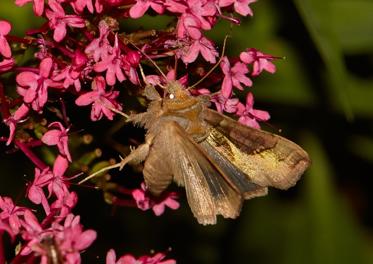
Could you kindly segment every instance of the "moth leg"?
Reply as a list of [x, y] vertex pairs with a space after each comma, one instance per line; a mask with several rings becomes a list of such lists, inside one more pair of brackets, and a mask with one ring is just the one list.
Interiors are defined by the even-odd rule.
[[124, 158], [122, 158], [120, 162], [110, 166], [105, 167], [90, 175], [84, 179], [77, 184], [81, 184], [85, 182], [90, 179], [91, 179], [104, 172], [115, 168], [119, 168], [119, 170], [123, 170], [121, 169], [128, 163], [133, 164], [137, 164], [145, 160], [149, 152], [151, 144], [152, 144], [153, 138], [148, 136], [149, 137], [146, 137], [145, 143], [141, 145], [132, 151], [129, 155]]
[[132, 151], [131, 152], [129, 155], [122, 159], [120, 163], [119, 170], [122, 170], [124, 166], [128, 163], [135, 165], [140, 163], [145, 160], [145, 159], [149, 153], [150, 148], [150, 144], [146, 143], [144, 144], [142, 144]]

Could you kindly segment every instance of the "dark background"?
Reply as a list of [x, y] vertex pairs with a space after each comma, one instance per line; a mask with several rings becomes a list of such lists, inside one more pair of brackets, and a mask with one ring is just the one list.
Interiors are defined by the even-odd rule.
[[[256, 108], [268, 110], [272, 117], [269, 124], [263, 124], [264, 129], [282, 128], [282, 135], [297, 142], [310, 153], [312, 165], [297, 186], [286, 192], [271, 190], [268, 196], [246, 202], [240, 217], [236, 220], [219, 219], [217, 226], [200, 226], [193, 217], [183, 196], [181, 209], [175, 211], [168, 210], [160, 217], [132, 208], [114, 208], [104, 202], [101, 192], [87, 188], [73, 187], [79, 194], [80, 200], [74, 212], [81, 215], [85, 228], [95, 228], [98, 232], [98, 238], [92, 247], [84, 254], [86, 258], [83, 263], [104, 263], [104, 256], [109, 248], [115, 248], [118, 254], [131, 252], [137, 255], [147, 254], [151, 250], [162, 251], [172, 247], [170, 255], [182, 264], [191, 263], [257, 263], [295, 264], [300, 263], [373, 263], [373, 214], [371, 186], [373, 174], [373, 66], [373, 1], [297, 0], [291, 1], [261, 0], [252, 5], [254, 17], [243, 20], [242, 25], [231, 28], [230, 23], [222, 21], [209, 36], [220, 43], [226, 34], [232, 35], [228, 43], [228, 53], [236, 57], [246, 47], [255, 47], [265, 52], [287, 58], [276, 62], [278, 70], [274, 75], [264, 73], [254, 80], [253, 92], [256, 97]], [[30, 162], [20, 153], [8, 153], [9, 149], [2, 145], [0, 194], [15, 197], [22, 197], [24, 183], [32, 179], [33, 171]], [[38, 21], [30, 14], [30, 6], [18, 9], [11, 0], [1, 0], [0, 5], [0, 17], [13, 22], [12, 34], [21, 35], [25, 29], [37, 25]], [[112, 124], [103, 121], [86, 128], [87, 133], [98, 133], [92, 145], [103, 149], [104, 157], [116, 156], [118, 152], [111, 150], [102, 138]], [[118, 142], [141, 132], [126, 125], [113, 136]], [[126, 27], [136, 27], [138, 22], [147, 29], [156, 23], [160, 28], [163, 22], [148, 17], [131, 23]], [[125, 171], [122, 175], [130, 182], [133, 174]], [[88, 119], [89, 112], [83, 110], [82, 114]]]

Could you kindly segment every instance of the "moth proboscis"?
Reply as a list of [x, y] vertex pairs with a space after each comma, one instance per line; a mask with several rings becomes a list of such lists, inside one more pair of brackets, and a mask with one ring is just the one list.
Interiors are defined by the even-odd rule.
[[136, 164], [144, 161], [144, 180], [149, 191], [156, 196], [160, 195], [172, 181], [185, 188], [188, 202], [194, 215], [201, 224], [216, 224], [216, 215], [221, 215], [226, 218], [236, 218], [239, 214], [242, 206], [243, 200], [266, 195], [268, 186], [286, 190], [295, 184], [309, 165], [310, 161], [308, 154], [298, 145], [280, 136], [261, 130], [245, 126], [234, 120], [213, 110], [208, 108], [208, 102], [204, 96], [194, 97], [178, 81], [170, 81], [165, 88], [165, 96], [161, 97], [154, 86], [146, 85], [144, 94], [150, 101], [146, 112], [130, 116], [130, 121], [144, 127], [147, 131], [145, 138], [145, 142], [133, 151], [116, 166], [121, 168], [128, 163]]

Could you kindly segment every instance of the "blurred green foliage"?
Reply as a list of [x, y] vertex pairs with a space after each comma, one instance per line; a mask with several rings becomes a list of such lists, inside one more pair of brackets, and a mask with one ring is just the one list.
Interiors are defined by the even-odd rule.
[[[278, 72], [274, 75], [264, 74], [255, 80], [253, 90], [257, 100], [256, 107], [269, 110], [272, 115], [272, 124], [283, 129], [283, 135], [296, 141], [308, 151], [313, 161], [312, 166], [297, 186], [288, 192], [273, 191], [266, 197], [246, 202], [241, 217], [234, 221], [220, 219], [219, 224], [213, 227], [198, 226], [184, 202], [182, 209], [159, 218], [125, 208], [117, 211], [114, 219], [102, 216], [108, 214], [108, 209], [98, 209], [101, 205], [93, 206], [93, 202], [100, 203], [100, 198], [86, 198], [88, 191], [82, 196], [80, 204], [91, 203], [88, 207], [78, 208], [88, 224], [94, 219], [97, 230], [105, 223], [117, 228], [104, 234], [99, 232], [99, 240], [94, 246], [101, 258], [107, 249], [114, 246], [119, 252], [132, 251], [141, 253], [154, 247], [160, 249], [173, 246], [173, 254], [179, 263], [325, 263], [345, 264], [356, 263], [373, 263], [373, 240], [372, 236], [373, 220], [370, 186], [372, 182], [373, 140], [373, 2], [360, 0], [296, 0], [291, 1], [261, 0], [252, 5], [255, 17], [244, 20], [241, 26], [232, 26], [223, 20], [209, 36], [216, 40], [222, 40], [226, 34], [232, 35], [228, 43], [228, 53], [236, 57], [246, 47], [255, 47], [265, 52], [286, 58], [277, 62]], [[41, 23], [31, 15], [29, 4], [24, 8], [15, 7], [12, 0], [1, 0], [0, 5], [0, 16], [13, 22], [13, 34], [20, 35], [28, 28], [37, 26]], [[152, 27], [155, 18], [149, 19], [143, 27]], [[1, 167], [15, 172], [10, 163]], [[129, 26], [137, 27], [133, 20]], [[16, 184], [6, 182], [10, 187]], [[3, 170], [2, 177], [8, 174]]]

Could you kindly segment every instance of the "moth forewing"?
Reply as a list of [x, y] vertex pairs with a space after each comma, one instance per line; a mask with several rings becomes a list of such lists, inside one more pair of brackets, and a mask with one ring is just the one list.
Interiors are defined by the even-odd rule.
[[195, 142], [191, 136], [187, 134], [177, 122], [172, 121], [168, 121], [163, 124], [163, 130], [159, 136], [169, 140], [164, 153], [173, 175], [176, 182], [185, 187], [188, 201], [194, 215], [200, 224], [216, 224], [216, 215], [221, 215], [227, 218], [236, 218], [239, 214], [242, 203], [242, 197], [239, 191], [232, 186], [225, 180], [224, 173], [217, 164], [214, 164], [207, 153]]
[[[230, 118], [210, 109], [205, 108], [202, 114], [204, 120], [214, 127], [206, 140], [233, 164], [247, 175], [247, 179], [261, 186], [269, 186], [281, 189], [287, 189], [295, 185], [310, 163], [309, 155], [299, 146], [293, 142], [282, 137], [265, 131], [245, 126]], [[220, 144], [224, 138], [224, 144]]]

